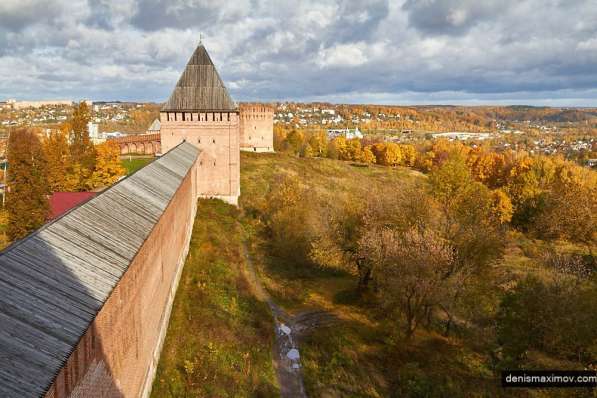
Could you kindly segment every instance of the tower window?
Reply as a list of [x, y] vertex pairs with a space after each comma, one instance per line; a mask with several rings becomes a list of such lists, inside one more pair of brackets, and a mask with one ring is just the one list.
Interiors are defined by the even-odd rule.
[[197, 141], [200, 145], [201, 142], [201, 140], [199, 137]]
[[214, 139], [212, 139], [212, 143], [215, 144], [216, 142], [216, 140]]

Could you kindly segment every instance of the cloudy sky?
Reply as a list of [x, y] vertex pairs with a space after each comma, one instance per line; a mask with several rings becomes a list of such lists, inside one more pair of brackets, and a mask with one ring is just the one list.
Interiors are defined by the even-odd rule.
[[165, 101], [201, 36], [235, 100], [319, 100], [347, 103], [417, 104], [434, 103], [597, 106], [597, 0], [355, 0], [351, 1], [171, 0], [0, 0], [0, 98], [35, 99], [72, 99]]

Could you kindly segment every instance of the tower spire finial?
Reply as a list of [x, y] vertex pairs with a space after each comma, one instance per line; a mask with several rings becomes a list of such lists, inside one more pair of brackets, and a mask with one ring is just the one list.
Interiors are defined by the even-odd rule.
[[199, 44], [202, 44], [202, 40], [203, 36], [202, 32], [200, 32], [200, 37]]

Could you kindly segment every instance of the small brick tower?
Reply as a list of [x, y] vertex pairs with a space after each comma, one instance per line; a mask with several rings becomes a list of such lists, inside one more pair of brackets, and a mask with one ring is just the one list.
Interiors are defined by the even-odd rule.
[[199, 197], [214, 197], [236, 205], [240, 194], [239, 111], [229, 94], [204, 46], [199, 44], [186, 67], [169, 99], [162, 108], [160, 112], [162, 151], [165, 153], [183, 141], [187, 141], [200, 149], [197, 183]]
[[259, 152], [273, 152], [273, 125], [274, 109], [272, 105], [255, 103], [241, 103], [239, 107], [240, 109], [240, 149], [244, 151]]

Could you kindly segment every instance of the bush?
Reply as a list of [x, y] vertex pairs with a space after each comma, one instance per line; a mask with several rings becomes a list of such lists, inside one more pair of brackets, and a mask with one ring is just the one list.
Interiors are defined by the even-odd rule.
[[419, 367], [418, 363], [407, 363], [400, 369], [398, 377], [399, 383], [393, 397], [422, 398], [461, 397], [465, 396], [462, 391], [449, 377], [445, 378], [443, 377], [439, 378], [429, 374]]
[[497, 333], [498, 343], [502, 346], [505, 366], [518, 366], [523, 365], [529, 351], [540, 350], [559, 358], [589, 363], [597, 358], [593, 347], [597, 347], [597, 289], [594, 283], [580, 280], [572, 276], [562, 276], [562, 278], [553, 283], [546, 283], [532, 277], [525, 279], [514, 289], [505, 295], [501, 303], [497, 318]]

